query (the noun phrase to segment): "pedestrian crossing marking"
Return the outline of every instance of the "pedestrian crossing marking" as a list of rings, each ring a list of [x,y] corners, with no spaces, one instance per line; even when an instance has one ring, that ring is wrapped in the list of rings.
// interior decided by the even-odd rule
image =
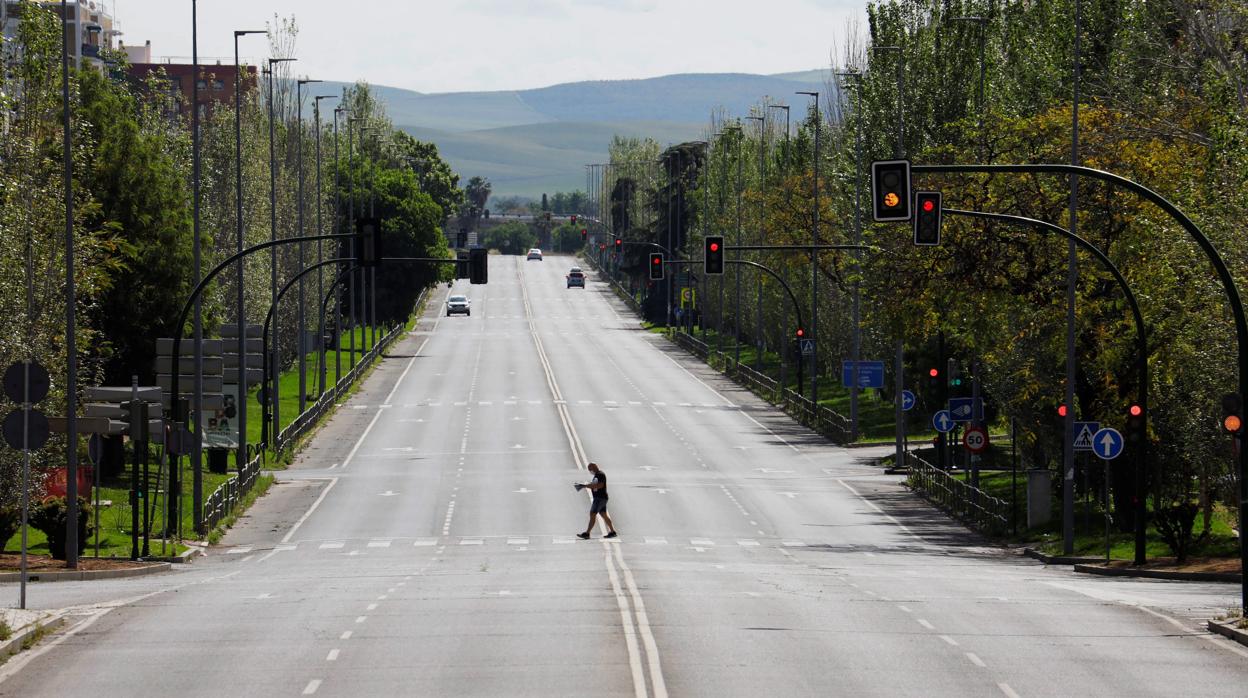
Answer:
[[[251,547],[239,547],[237,548],[233,548],[227,551],[226,550],[226,554],[244,554],[252,552],[253,548]]]
[[[414,541],[414,547],[429,547],[434,546],[438,544],[438,539],[434,538],[422,538]]]
[[[704,547],[712,547],[716,544],[714,542],[708,539],[700,538],[690,539],[690,545]]]
[[[340,542],[325,542],[320,545],[318,549],[340,549],[344,547],[346,543]]]
[[[761,544],[757,540],[749,539],[743,539],[737,541],[738,545],[744,547],[757,547]]]
[[[391,546],[391,540],[386,539],[384,540],[372,540],[367,543],[367,547],[372,548],[386,548]]]
[[[663,545],[667,544],[666,538],[660,537],[644,537],[644,544],[655,545]]]

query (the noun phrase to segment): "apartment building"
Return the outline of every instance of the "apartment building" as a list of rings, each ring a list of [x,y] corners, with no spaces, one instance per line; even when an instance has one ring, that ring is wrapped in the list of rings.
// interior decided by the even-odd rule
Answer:
[[[77,0],[67,3],[66,10],[70,29],[66,44],[67,52],[79,67],[84,65],[102,70],[104,64],[101,58],[101,52],[106,49],[115,49],[117,36],[122,33],[115,28],[114,19],[103,0]],[[0,0],[0,26],[5,40],[11,40],[16,36],[23,12],[31,5],[39,5],[49,9],[60,18],[62,12],[61,3],[54,1],[24,2],[20,0]]]

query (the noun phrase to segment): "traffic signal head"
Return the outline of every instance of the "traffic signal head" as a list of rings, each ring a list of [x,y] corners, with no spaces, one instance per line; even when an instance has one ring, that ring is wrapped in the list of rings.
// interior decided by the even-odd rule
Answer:
[[[664,277],[664,258],[662,253],[651,253],[649,256],[649,279],[654,280],[662,280]]]
[[[704,241],[704,273],[711,275],[722,275],[724,272],[724,251],[723,246],[724,238],[721,236],[707,236]]]
[[[575,224],[577,220],[577,218],[576,214],[572,214],[570,217],[570,222],[571,224]]]
[[[587,230],[586,228],[582,228],[581,232],[582,240],[583,242],[587,240]]]
[[[930,378],[935,378],[939,377],[939,372],[938,368],[930,368],[928,373]]]
[[[1241,433],[1243,428],[1243,422],[1242,401],[1240,397],[1237,393],[1230,393],[1223,396],[1222,401],[1222,409],[1223,413],[1222,422],[1222,427],[1228,434],[1237,435]]]
[[[469,250],[469,276],[471,284],[488,284],[488,249],[478,247]]]
[[[911,219],[911,193],[910,162],[906,160],[874,161],[872,167],[873,220],[881,222],[888,221],[906,221]]]
[[[805,337],[805,333],[804,328],[798,327],[795,331],[795,337],[798,339],[802,339]]]
[[[622,247],[622,238],[617,237],[616,239],[615,237],[615,245],[617,249]]]
[[[951,358],[948,361],[947,374],[950,387],[951,386],[962,386],[963,380],[959,372],[959,368],[957,362]]]
[[[381,224],[380,219],[373,217],[356,219],[356,246],[355,253],[357,264],[364,267],[375,267],[379,265],[382,256],[381,247]]]
[[[915,245],[935,246],[940,244],[942,207],[942,195],[938,192],[916,192],[915,197],[914,230],[913,241]]]
[[[1057,413],[1059,417],[1065,418],[1068,412],[1067,405],[1063,404],[1059,404],[1057,408]]]
[[[1127,412],[1126,439],[1128,443],[1139,444],[1143,442],[1146,437],[1146,418],[1142,406],[1137,403],[1131,403]]]

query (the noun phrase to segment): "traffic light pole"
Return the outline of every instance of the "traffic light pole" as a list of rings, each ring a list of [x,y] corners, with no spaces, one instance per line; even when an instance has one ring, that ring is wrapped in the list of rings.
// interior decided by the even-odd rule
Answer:
[[[1117,281],[1130,307],[1136,328],[1138,387],[1138,399],[1146,421],[1148,413],[1148,385],[1149,377],[1147,361],[1146,327],[1135,296],[1119,270],[1101,250],[1077,235],[1055,224],[1042,220],[1012,215],[953,209],[942,209],[943,214],[994,220],[1031,226],[1046,232],[1058,234],[1093,255]],[[1134,510],[1135,547],[1134,564],[1141,565],[1145,563],[1146,493],[1147,436],[1145,432],[1140,440],[1136,454]]]

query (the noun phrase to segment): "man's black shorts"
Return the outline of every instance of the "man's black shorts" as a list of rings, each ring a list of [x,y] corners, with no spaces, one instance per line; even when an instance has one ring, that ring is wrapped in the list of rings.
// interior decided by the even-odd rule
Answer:
[[[608,499],[594,498],[591,503],[590,512],[591,514],[596,513],[600,514],[606,512]]]

